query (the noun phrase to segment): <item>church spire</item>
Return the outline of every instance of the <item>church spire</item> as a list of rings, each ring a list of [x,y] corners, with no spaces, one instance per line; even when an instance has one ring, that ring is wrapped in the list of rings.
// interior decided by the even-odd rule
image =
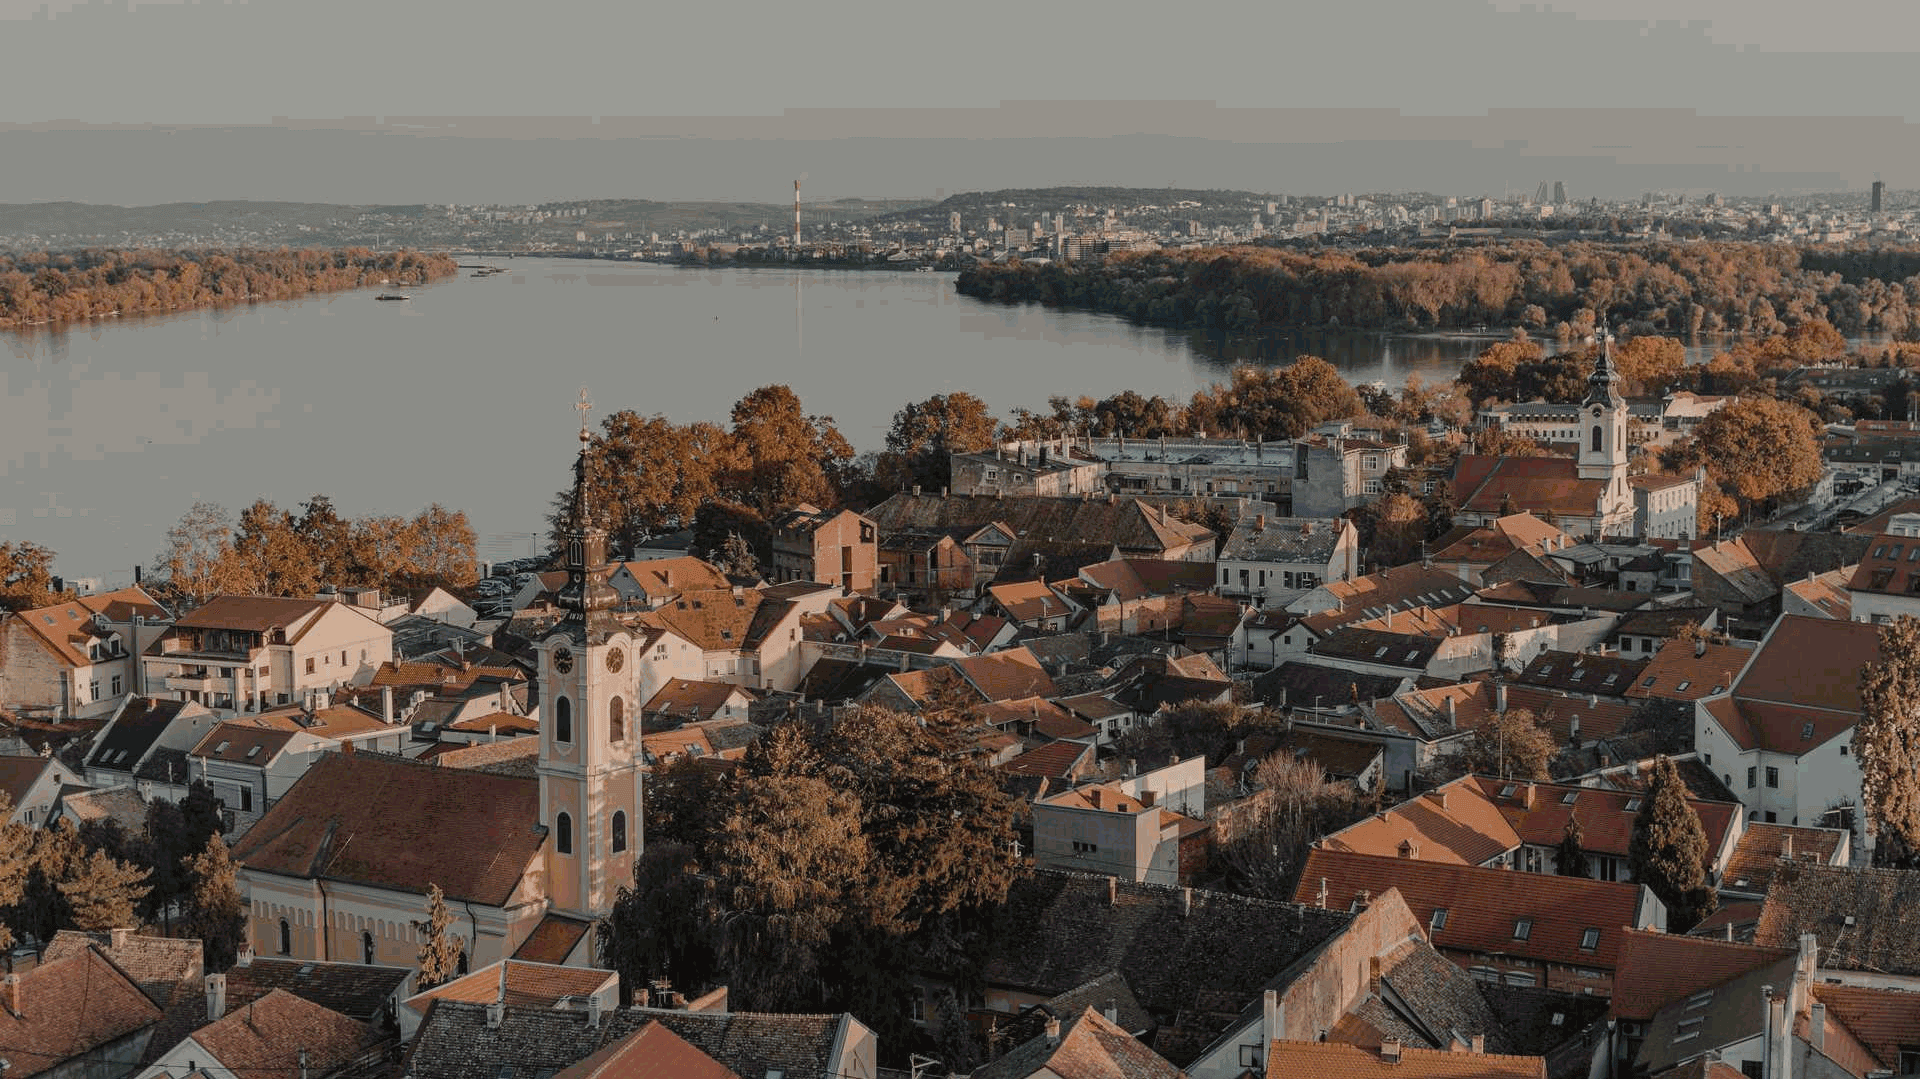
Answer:
[[[1625,404],[1619,388],[1622,378],[1611,357],[1612,336],[1603,319],[1596,332],[1599,346],[1593,370],[1588,379],[1589,389],[1583,404],[1602,404],[1611,406]]]
[[[581,412],[580,447],[575,464],[575,484],[567,531],[565,569],[569,578],[557,597],[557,604],[567,612],[562,623],[583,633],[605,618],[604,612],[616,605],[618,595],[606,581],[606,533],[593,524],[588,488],[588,452],[592,436],[585,417],[592,404],[584,387],[575,408]]]

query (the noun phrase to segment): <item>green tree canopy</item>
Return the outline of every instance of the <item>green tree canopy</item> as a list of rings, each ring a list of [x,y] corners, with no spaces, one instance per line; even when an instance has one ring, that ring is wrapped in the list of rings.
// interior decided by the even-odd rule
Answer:
[[[1647,886],[1668,908],[1668,931],[1682,934],[1715,909],[1718,902],[1708,881],[1706,866],[1707,840],[1700,819],[1688,801],[1685,784],[1671,758],[1662,756],[1655,759],[1629,844],[1629,862],[1634,880]]]

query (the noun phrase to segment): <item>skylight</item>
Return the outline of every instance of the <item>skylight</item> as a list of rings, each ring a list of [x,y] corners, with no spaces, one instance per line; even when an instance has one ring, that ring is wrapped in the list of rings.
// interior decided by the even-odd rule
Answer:
[[[1438,932],[1445,929],[1448,921],[1449,913],[1448,908],[1436,908],[1432,914],[1430,922],[1430,931]]]
[[[1691,684],[1690,680],[1683,680],[1677,684],[1676,691],[1684,691],[1688,689]]]
[[[1626,812],[1636,812],[1640,809],[1642,802],[1639,797],[1629,798],[1624,808]]]
[[[1597,949],[1601,931],[1597,928],[1590,928],[1584,930],[1580,946],[1584,950],[1593,950]]]
[[[1533,923],[1530,918],[1522,918],[1515,921],[1512,939],[1524,941],[1529,939]]]
[[[1803,725],[1801,736],[1801,740],[1808,741],[1813,737],[1815,726],[1813,722],[1808,722]]]
[[[1578,791],[1568,791],[1563,796],[1561,800],[1563,805],[1573,805],[1577,799]]]
[[[1515,784],[1505,784],[1501,790],[1499,796],[1503,798],[1512,797],[1515,793],[1517,788]]]
[[[221,740],[216,746],[214,750],[214,754],[220,754],[226,751],[230,743],[226,740]]]
[[[256,744],[249,747],[245,755],[246,759],[251,759],[257,755],[261,749],[260,745]]]

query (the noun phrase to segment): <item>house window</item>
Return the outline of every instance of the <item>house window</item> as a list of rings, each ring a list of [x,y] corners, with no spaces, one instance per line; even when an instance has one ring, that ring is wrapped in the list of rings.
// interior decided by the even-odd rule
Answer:
[[[1779,773],[1777,767],[1770,766],[1766,768],[1766,786],[1770,788],[1777,788],[1779,785]]]
[[[282,917],[278,924],[278,952],[282,955],[288,955],[291,951],[291,929],[288,921]]]
[[[251,812],[253,808],[253,789],[249,786],[243,786],[239,788],[239,809],[244,812]]]
[[[625,741],[624,720],[624,702],[622,697],[616,695],[610,699],[608,708],[609,724],[608,740],[613,743],[619,743]]]
[[[1382,485],[1380,480],[1371,478],[1364,481],[1363,489],[1365,494],[1372,495],[1379,495],[1382,491]]]
[[[1436,932],[1443,931],[1447,925],[1449,914],[1448,908],[1436,908],[1432,913],[1430,920],[1430,932]]]
[[[310,675],[316,673],[316,660],[312,657],[307,657],[305,661],[305,673]]]
[[[363,964],[372,965],[375,960],[375,947],[373,935],[369,932],[363,931],[362,936],[362,944]]]
[[[1529,940],[1532,926],[1532,920],[1528,918],[1516,919],[1513,932],[1513,939],[1523,941]]]
[[[100,696],[100,682],[97,680],[91,680],[89,687],[89,700],[98,700]]]
[[[122,686],[122,676],[118,675],[114,675],[111,679],[111,693],[116,696],[120,695],[123,691]]]
[[[573,827],[572,820],[569,814],[562,812],[556,817],[556,849],[559,854],[570,855],[573,851]]]
[[[571,706],[568,698],[562,696],[556,698],[554,704],[555,714],[554,737],[557,743],[571,743],[572,739],[571,722]]]
[[[1243,1045],[1238,1046],[1239,1064],[1242,1068],[1258,1070],[1261,1065],[1261,1053],[1259,1045]]]
[[[1362,464],[1363,469],[1367,471],[1378,471],[1380,466],[1380,457],[1375,454],[1363,455]]]
[[[1747,770],[1746,785],[1749,790],[1757,786],[1757,767],[1750,766]]]
[[[620,852],[627,849],[627,818],[624,811],[616,811],[613,816],[611,824],[611,849],[615,852]]]

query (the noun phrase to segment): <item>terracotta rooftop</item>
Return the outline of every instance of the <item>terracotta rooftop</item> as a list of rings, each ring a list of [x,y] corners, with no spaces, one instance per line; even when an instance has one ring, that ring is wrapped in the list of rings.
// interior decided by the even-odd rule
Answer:
[[[1042,1033],[989,1064],[972,1071],[970,1079],[1028,1079],[1034,1075],[1060,1079],[1183,1079],[1186,1074],[1089,1005],[1076,1016],[1062,1019],[1057,1040]]]
[[[275,628],[287,630],[289,639],[293,639],[307,621],[330,606],[332,601],[307,599],[236,595],[216,595],[192,612],[177,619],[174,624],[176,628],[218,628],[262,633]]]
[[[1041,777],[1057,780],[1069,779],[1092,760],[1092,746],[1086,743],[1067,741],[1055,741],[1020,754],[999,767],[999,771],[1011,775]]]
[[[1270,1043],[1265,1075],[1271,1078],[1312,1075],[1316,1079],[1546,1079],[1546,1062],[1543,1057],[1445,1051],[1399,1046],[1390,1060],[1381,1050],[1337,1043],[1277,1040]]]
[[[1294,898],[1302,902],[1315,902],[1324,881],[1328,907],[1343,910],[1365,893],[1375,897],[1397,888],[1438,949],[1507,954],[1579,967],[1613,969],[1624,927],[1636,924],[1642,889],[1630,884],[1344,852],[1316,846],[1310,853]],[[1441,925],[1435,923],[1436,910],[1448,911]],[[1593,947],[1581,946],[1591,937]]]
[[[243,1007],[230,1006],[227,1015],[196,1030],[191,1039],[230,1070],[275,1074],[298,1074],[304,1063],[315,1075],[325,1075],[343,1067],[386,1038],[373,1027],[281,989],[274,989]]]
[[[263,766],[273,761],[295,736],[296,730],[282,730],[229,721],[218,724],[204,736],[189,753],[198,759]]]
[[[104,640],[108,631],[96,628],[94,620],[95,612],[80,602],[72,601],[45,607],[21,611],[11,615],[0,614],[0,619],[26,629],[67,667],[83,667],[94,663],[88,652],[89,642]]]
[[[19,976],[19,1013],[0,1008],[0,1043],[9,1062],[8,1075],[35,1076],[97,1051],[161,1020],[163,1011],[140,987],[96,948],[85,948],[59,959],[46,960]]]
[[[1319,841],[1329,850],[1468,865],[1480,865],[1519,846],[1521,838],[1490,799],[1467,778],[1417,796],[1389,810],[1374,814]]]
[[[1826,1005],[1830,1021],[1838,1020],[1872,1056],[1872,1070],[1901,1071],[1902,1051],[1911,1052],[1916,1048],[1916,1032],[1920,1032],[1920,992],[1819,982],[1811,986],[1813,998]]]
[[[652,1022],[595,1052],[575,1064],[556,1073],[552,1079],[742,1079],[739,1075],[657,1022]]]
[[[1750,894],[1765,894],[1782,859],[1830,864],[1846,843],[1850,847],[1850,834],[1837,829],[1793,826],[1751,821],[1737,844],[1721,878],[1722,887]]]
[[[549,911],[513,954],[512,959],[531,963],[562,964],[592,929],[592,925],[585,921]]]
[[[1793,949],[1773,948],[1631,928],[1622,935],[1615,971],[1612,1001],[1613,1014],[1621,1018],[1644,1022],[1673,1002],[1719,984],[1741,974],[1795,956]]]
[[[1581,480],[1574,458],[1552,457],[1497,457],[1462,454],[1456,464],[1453,484],[1461,511],[1491,514],[1509,510],[1568,517],[1592,517],[1595,513],[1605,489],[1605,480]]]
[[[1879,628],[1870,624],[1786,614],[1778,620],[1762,642],[1751,663],[1733,690],[1741,700],[1805,706],[1857,714],[1860,709],[1859,677],[1862,666],[1880,659]]]
[[[1691,701],[1727,691],[1754,653],[1751,648],[1730,644],[1718,644],[1682,639],[1672,639],[1665,642],[1643,669],[1626,695],[1634,699],[1653,698],[1680,701]]]
[[[251,870],[304,879],[320,878],[349,881],[424,894],[430,884],[438,883],[450,900],[468,900],[496,906],[505,904],[545,844],[545,830],[539,828],[538,783],[464,769],[437,767],[370,752],[325,753],[234,847],[233,859]]]
[[[1523,783],[1476,775],[1470,779],[1513,827],[1523,843],[1550,848],[1562,840],[1569,817],[1579,822],[1583,848],[1592,853],[1627,857],[1634,823],[1643,800],[1639,792],[1545,782]],[[1737,818],[1745,812],[1741,803],[1687,799],[1700,821],[1707,840],[1709,857],[1720,850]]]
[[[1513,679],[1514,683],[1559,690],[1570,693],[1622,697],[1636,684],[1647,661],[1611,655],[1597,655],[1549,649],[1540,653]]]
[[[226,972],[228,1011],[235,1011],[275,990],[282,990],[338,1013],[363,1022],[375,1022],[382,1017],[389,1002],[414,973],[410,967],[338,962],[321,962],[258,956],[243,964],[235,965]]]
[[[1037,697],[1051,698],[1058,695],[1058,689],[1037,658],[1024,647],[1016,647],[984,655],[955,660],[951,665],[988,701],[999,701]]]
[[[442,1000],[489,1004],[503,998],[508,1005],[519,1007],[552,1008],[569,999],[577,1001],[604,991],[619,978],[610,970],[572,967],[514,959],[507,959],[472,971],[466,975],[408,998],[403,1003],[408,1009],[424,1014],[435,1001]]]

